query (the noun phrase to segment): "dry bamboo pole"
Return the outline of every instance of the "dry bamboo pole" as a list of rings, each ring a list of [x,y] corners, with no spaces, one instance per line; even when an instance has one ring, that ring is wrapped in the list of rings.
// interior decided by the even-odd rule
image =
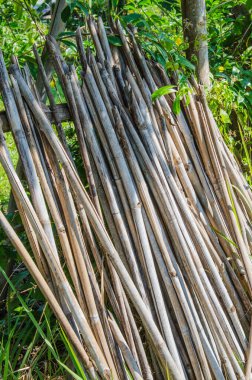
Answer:
[[[58,115],[56,111],[56,104],[54,98],[44,67],[42,60],[38,52],[35,43],[33,47],[33,52],[38,66],[39,74],[42,79],[43,84],[45,88],[46,93],[49,100],[50,105],[55,121],[56,128],[60,139],[64,147],[70,158],[72,157],[67,143],[65,134],[61,123],[58,117]]]
[[[92,39],[95,45],[98,60],[103,66],[105,59],[105,58],[101,44],[99,38],[96,24],[92,16],[90,16],[87,18],[87,22],[89,30],[91,34]]]
[[[150,217],[152,220],[152,227],[155,232],[163,253],[165,256],[166,249],[162,240],[159,230],[157,228],[158,225],[157,218],[153,209],[151,201],[149,197],[147,188],[144,184],[144,180],[142,176],[141,172],[133,152],[123,128],[123,126],[118,113],[115,108],[115,116],[117,123],[118,132],[122,140],[122,145],[135,178],[141,195],[143,203],[149,212]],[[165,276],[164,279],[166,286],[168,285],[168,273],[165,274],[165,265],[160,256],[156,255],[161,273]],[[173,292],[173,288],[170,281],[170,288],[167,288],[168,293],[171,298],[174,307],[175,313],[179,310],[178,305],[175,294]],[[193,323],[193,319],[189,320],[190,325],[195,338],[195,344],[199,339]],[[185,326],[185,321],[183,319],[183,315],[178,312],[177,317],[179,321],[180,319],[181,326]],[[190,314],[189,309],[185,307],[185,315],[189,318]],[[168,267],[170,272],[175,271],[170,264]],[[151,240],[155,247],[157,244],[153,238]],[[187,340],[189,349],[191,348],[190,341]],[[196,347],[200,348],[202,344],[198,343]],[[196,363],[194,361],[195,365],[196,373],[198,372]],[[194,352],[191,356],[191,359],[194,360]],[[208,365],[203,361],[206,369]],[[186,305],[185,299],[182,304]],[[151,231],[149,226],[149,235]],[[180,300],[180,303],[183,299],[183,296]],[[180,327],[184,330],[186,328]],[[180,292],[182,297],[183,293]],[[178,291],[178,285],[177,288]]]
[[[237,264],[237,268],[242,276],[244,274],[244,270],[240,261],[237,257],[238,256],[237,251],[233,252],[233,249],[230,249],[230,247],[226,240],[220,235],[219,236],[220,241],[226,253],[227,254],[234,259]],[[230,233],[227,227],[226,223],[224,223],[223,217],[220,221],[216,216],[217,216],[216,214],[214,219],[213,219],[208,215],[213,226],[225,236],[231,239]],[[204,125],[206,125],[207,122],[201,104],[198,104],[198,108],[199,114],[201,120]],[[204,130],[208,127],[206,126],[202,129]],[[209,155],[209,159],[210,161],[210,157]]]
[[[249,339],[249,345],[247,353],[247,360],[245,370],[245,378],[246,380],[250,380],[251,379],[252,365],[252,348],[251,350],[252,342],[252,318],[251,320],[250,330]]]
[[[252,288],[252,265],[249,259],[248,253],[237,224],[233,210],[228,190],[228,188],[230,192],[233,199],[232,190],[225,166],[222,154],[219,149],[218,140],[215,145],[217,157],[215,169],[217,171],[220,185],[222,190],[225,201],[225,206],[231,220],[232,226],[239,248],[244,265],[246,272],[250,288],[250,291]],[[202,91],[202,100],[204,109],[208,123],[209,133],[207,136],[209,140],[209,144],[213,144],[210,139],[214,140],[214,133],[215,129],[212,125],[212,119],[209,114],[209,110],[206,103],[205,97]]]
[[[93,178],[86,146],[85,140],[83,134],[81,123],[78,113],[76,103],[74,99],[69,74],[69,69],[63,60],[55,40],[48,37],[47,42],[48,48],[53,59],[56,71],[61,82],[62,87],[69,104],[75,127],[77,134],[81,155],[88,181],[91,197],[93,201],[98,212],[101,213],[100,208],[99,201],[97,196],[95,184]]]
[[[110,163],[115,162],[114,156],[110,154],[108,149],[106,148],[107,146],[106,138],[102,129],[99,124],[95,123],[98,128],[99,137],[100,137],[108,159],[118,190],[123,203],[123,205],[131,233],[132,233],[134,242],[137,247],[139,246],[135,229],[131,215],[130,209],[126,200],[126,196],[123,189],[121,185],[121,179],[118,171],[113,164],[113,167]],[[96,107],[98,112],[101,116],[101,122],[111,123],[106,113],[102,100],[98,95],[98,90],[94,81],[91,75],[88,75],[88,71],[87,73],[85,79],[88,86],[90,92],[95,100]],[[130,267],[137,272],[135,275],[137,279],[140,275],[138,274],[139,270],[134,262],[135,260],[131,253],[129,259]],[[141,284],[141,280],[138,280],[139,284],[140,284],[140,288],[142,295],[146,298],[143,288]],[[85,97],[89,96],[85,91]],[[92,112],[92,116],[95,114]]]
[[[123,220],[117,222],[117,228],[121,238],[121,240],[127,260],[130,264],[131,271],[133,272],[134,278],[142,295],[145,296],[145,294],[138,268],[134,255],[131,244],[124,226]],[[86,69],[85,80],[92,97],[95,101],[96,108],[103,122],[107,123],[111,126],[111,122],[107,114],[106,109],[102,100],[99,96],[99,91],[95,82],[92,76],[88,65],[86,65]],[[113,193],[107,187],[107,196],[110,196],[111,201],[115,208],[112,212],[114,217],[119,218],[120,214],[118,207],[116,205],[116,201],[113,196]],[[92,148],[91,138],[95,139],[95,135],[93,132],[93,137],[88,137],[93,130],[90,120],[85,120],[84,126],[86,129],[86,133],[89,140],[89,146]],[[104,170],[105,176],[100,174],[102,180],[103,178],[103,186],[106,186],[105,179],[109,175]],[[99,166],[97,167],[98,171],[101,170],[101,162],[103,162],[103,167],[105,167],[105,163],[102,157],[99,160]],[[81,37],[80,35],[77,35],[78,46],[82,45]],[[83,108],[82,113],[84,119],[85,117],[85,111]],[[85,59],[85,56],[82,56],[82,63]],[[102,135],[103,134],[99,133],[100,138],[102,139]],[[80,50],[80,55],[82,54],[82,50]],[[84,102],[83,104],[79,106],[83,107]]]
[[[52,129],[50,124],[36,101],[36,100],[21,76],[13,66],[14,75],[17,80],[22,93],[32,112],[38,123],[40,130],[44,133],[58,158],[64,167],[69,178],[70,184],[74,187],[79,199],[85,208],[88,217],[97,235],[107,252],[109,258],[119,274],[126,290],[141,318],[144,325],[148,330],[158,356],[163,366],[168,366],[176,379],[180,379],[180,373],[160,333],[151,316],[149,311],[146,307],[117,253],[106,231],[90,201],[76,173]]]
[[[89,357],[64,314],[58,302],[40,271],[32,259],[19,238],[5,217],[1,210],[0,213],[0,223],[2,228],[22,259],[27,268],[38,285],[39,289],[40,289],[55,315],[59,321],[66,333],[69,339],[78,353],[89,374],[92,379],[97,379],[97,375],[91,361],[90,361]]]
[[[82,334],[83,339],[97,366],[99,373],[105,378],[107,378],[110,371],[89,326],[83,313],[68,282],[62,269],[56,257],[48,239],[38,218],[23,188],[9,159],[3,144],[3,140],[2,131],[0,130],[1,143],[0,148],[0,159],[12,186],[19,199],[19,201],[27,215],[28,219],[35,231],[42,249],[55,279],[56,283],[60,289],[67,303]]]
[[[32,75],[30,71],[29,67],[27,63],[25,63],[23,70],[23,74],[24,78],[34,94],[37,100],[40,101],[40,98],[39,93]],[[14,61],[13,63],[15,64],[16,62]]]
[[[97,116],[91,99],[87,89],[83,82],[83,95],[85,99],[88,110],[98,133],[102,146],[107,158],[112,174],[114,180],[116,184],[126,218],[128,225],[125,223],[126,230],[131,232],[133,239],[133,241],[129,243],[132,244],[133,249],[138,246],[137,244],[138,242],[136,233],[130,209],[129,204],[128,206],[126,195],[117,169],[114,161],[114,157],[110,153],[107,141],[102,128],[101,123]],[[125,258],[125,254],[121,257],[125,264],[133,274],[134,278],[139,279],[135,282],[140,284],[141,293],[145,300],[148,305],[149,303],[147,297],[144,279],[143,279],[142,275],[140,278],[139,272],[141,271],[141,266],[138,270],[138,263],[133,255],[127,257],[127,261]],[[109,229],[113,223],[111,219],[108,225]],[[118,203],[120,201],[117,196]],[[118,251],[121,252],[122,248]],[[141,283],[143,280],[143,286]]]
[[[127,188],[127,194],[134,220],[136,225],[146,264],[146,268],[151,268],[148,274],[151,282],[158,314],[160,319],[160,323],[163,329],[163,333],[166,338],[167,344],[177,361],[179,362],[178,353],[176,349],[175,342],[173,344],[173,338],[168,319],[166,319],[165,308],[161,293],[161,289],[159,289],[158,280],[155,272],[154,271],[154,264],[150,248],[146,243],[148,240],[143,221],[141,211],[141,205],[134,187],[134,185],[131,185],[132,179],[126,163],[123,157],[122,152],[120,147],[112,125],[107,115],[104,106],[100,108],[100,109],[105,128],[104,129],[112,151],[113,156],[114,156],[125,188]],[[96,100],[99,93],[96,87]],[[99,160],[99,167],[101,164],[101,160]],[[103,103],[96,101],[101,105]]]
[[[27,135],[27,140],[30,146],[31,152],[33,159],[38,175],[43,192],[48,205],[52,216],[54,220],[64,256],[66,260],[69,271],[74,284],[74,286],[78,296],[78,299],[81,300],[81,294],[79,282],[74,262],[72,257],[72,253],[65,229],[64,224],[61,218],[58,207],[56,205],[56,200],[51,188],[49,180],[44,173],[44,169],[41,164],[41,157],[39,157],[35,142],[32,133],[31,125],[32,121],[28,120],[28,116],[25,111],[25,106],[22,101],[18,86],[14,78],[12,77],[13,88],[17,102],[17,104],[25,131]]]
[[[156,155],[155,154],[153,149],[150,144],[150,141],[154,141],[155,147],[159,153],[159,159],[161,162],[162,167],[165,171],[167,176],[168,176],[172,191],[177,201],[183,209],[184,214],[187,218],[188,222],[192,229],[198,245],[208,264],[211,270],[222,296],[233,322],[238,334],[239,334],[242,343],[246,345],[246,341],[244,341],[244,333],[243,333],[236,314],[231,301],[225,288],[222,284],[219,274],[211,259],[211,257],[208,253],[207,248],[203,240],[198,232],[191,215],[188,211],[187,206],[183,198],[178,190],[175,182],[169,171],[169,167],[165,165],[165,161],[162,156],[162,152],[157,145],[158,141],[154,139],[149,139],[147,143],[149,148],[152,149],[152,154]],[[103,76],[106,81],[106,86],[112,90],[112,86],[107,75]],[[204,272],[201,272],[207,282],[209,286],[208,287],[209,289],[210,284]],[[213,298],[214,296],[216,301],[218,305],[217,299],[212,291]],[[219,306],[219,310],[221,314],[221,309]],[[135,104],[134,109],[138,106]],[[142,122],[139,122],[141,126],[142,125]],[[143,131],[142,126],[141,128],[141,132]],[[144,141],[147,141],[146,137]],[[194,255],[195,259],[197,257]],[[151,136],[153,137],[153,133]]]
[[[209,250],[215,262],[215,264],[218,268],[224,283],[226,287],[238,313],[242,324],[244,317],[245,309],[242,304],[240,298],[240,293],[234,286],[231,280],[235,280],[235,284],[238,280],[229,262],[226,258],[224,252],[220,251],[220,256],[217,256],[213,245],[206,233],[202,225],[196,220],[195,220]],[[242,293],[242,297],[245,297],[244,293]],[[249,305],[248,298],[247,300],[247,305]],[[234,273],[230,277],[228,275]],[[244,322],[246,326],[246,321],[244,321]]]
[[[110,318],[109,319],[109,323],[112,330],[114,336],[121,350],[123,355],[132,375],[134,380],[143,380],[143,378],[140,370],[132,354],[120,330],[115,322],[115,321]]]
[[[132,350],[135,353],[134,342],[132,345],[131,331],[128,326],[127,317],[129,317],[131,321],[131,326],[134,320],[131,311],[128,305],[128,302],[124,294],[121,294],[121,286],[118,287],[118,276],[116,276],[114,268],[111,265],[109,261],[108,263],[117,296],[117,298],[119,301],[120,313],[117,311],[118,307],[114,308],[115,313],[117,317],[121,322],[129,343]],[[110,212],[108,204],[103,192],[102,185],[97,186],[98,190],[99,198],[103,200],[102,202],[104,213],[106,217],[109,228],[111,232],[111,226],[113,226],[113,222],[112,215],[108,218]],[[135,327],[134,332],[134,339],[137,339],[138,345],[138,354],[140,350],[141,363],[143,363],[143,367],[145,371],[148,375],[148,379],[151,379],[150,373],[148,365],[147,359],[141,345],[141,339],[139,339],[139,335],[137,330]],[[100,179],[96,169],[95,170],[92,164],[96,183],[100,183]],[[114,237],[115,233],[115,228],[112,228],[112,238]],[[124,305],[127,306],[127,315],[125,315]],[[119,239],[112,239],[116,241],[115,243],[116,248],[118,244],[117,241]],[[96,262],[101,263],[101,259],[100,259]],[[98,267],[101,267],[101,264],[99,264]],[[111,296],[110,292],[107,293]],[[135,358],[138,356],[135,354]],[[108,289],[111,287],[109,285]],[[106,251],[105,254],[106,257]]]
[[[211,257],[208,253],[207,248],[201,236],[197,231],[197,228],[193,222],[193,219],[187,207],[186,203],[181,195],[171,174],[168,167],[165,163],[164,157],[162,157],[162,152],[161,147],[158,147],[157,140],[153,139],[154,144],[158,151],[159,159],[161,163],[165,175],[166,172],[167,180],[169,177],[169,184],[171,185],[171,189],[178,203],[183,208],[183,212],[187,219],[191,229],[192,229],[193,235],[197,244],[208,264],[209,268],[210,268],[215,279],[216,284],[218,284],[218,288],[222,295],[223,299],[226,304],[227,308],[231,311],[233,306],[230,304],[230,300],[225,288],[220,280],[220,278],[216,269],[212,262]],[[242,342],[244,341],[244,334],[240,328],[238,318],[234,312],[230,312],[231,317],[236,328]]]
[[[133,134],[134,138],[137,139],[138,143],[141,144],[139,139],[134,130],[129,120],[127,115],[124,111],[124,109],[119,105],[117,97],[113,97],[113,101],[119,108],[121,112],[122,117],[123,115],[124,122],[126,122],[128,128],[130,129],[130,133]],[[242,377],[241,370],[237,364],[236,360],[234,357],[231,349],[224,333],[222,331],[221,336],[222,338],[226,348],[232,361],[232,363],[236,369],[236,370]],[[199,287],[201,293],[207,309],[211,306],[205,301],[209,299],[208,298],[202,285],[200,285],[200,289]],[[214,323],[218,325],[218,329],[222,330],[221,329],[219,322],[217,321],[216,316],[212,308],[210,308],[210,317],[213,318]],[[183,237],[180,242],[180,243],[185,251],[187,251],[187,247],[184,243]],[[201,284],[198,277],[197,271],[196,273],[195,268],[193,274],[198,278],[196,282],[197,284]],[[167,203],[168,210],[170,208],[169,203]],[[190,255],[189,253],[187,257],[191,260]],[[191,261],[191,263],[193,269],[194,265]],[[204,274],[204,278],[208,281],[205,275]],[[110,97],[114,94],[110,93]],[[153,186],[153,183],[150,185]],[[108,84],[107,87],[108,89]]]
[[[102,98],[108,114],[112,122],[113,122],[112,105],[101,77],[100,74],[99,70],[98,65],[101,66],[100,65],[98,62],[97,64],[94,57],[91,53],[89,56],[89,67],[91,70],[95,79],[96,79],[96,84],[100,94]],[[86,75],[88,74],[88,70],[87,69]]]
[[[179,223],[185,237],[187,236],[187,242],[191,248],[190,249],[193,254],[194,260],[196,260],[197,266],[198,267],[200,268],[201,266],[200,262],[196,254],[195,256],[194,253],[191,243],[192,244],[183,223],[179,214],[178,212],[177,215],[179,218],[180,223]],[[215,300],[215,306],[218,305],[218,301],[215,296],[215,294],[212,290],[204,271],[201,270],[201,276],[204,281],[205,285],[209,285],[207,287],[210,292],[214,298]],[[219,306],[219,311],[223,318],[225,318],[225,316],[224,316],[221,308]],[[176,206],[173,200],[171,199],[174,205],[175,208]],[[232,333],[232,332],[229,327],[230,333]],[[238,330],[239,328],[239,323],[238,325]],[[242,335],[241,336],[242,338]]]
[[[82,293],[85,297],[87,307],[85,311],[89,315],[89,319],[96,338],[102,348],[107,359],[110,367],[112,369],[114,378],[117,378],[116,372],[113,363],[103,330],[101,324],[100,318],[97,310],[90,280],[94,275],[88,264],[86,249],[81,231],[77,213],[75,209],[74,202],[70,192],[69,186],[65,177],[65,173],[54,166],[54,170],[57,170],[57,178],[60,182],[58,187],[64,210],[67,223],[67,226],[70,237],[71,244],[73,248],[73,253],[76,265],[78,269],[79,277],[82,288]]]
[[[80,217],[82,224],[83,229],[87,238],[87,241],[92,253],[96,263],[99,272],[101,276],[103,275],[105,287],[109,300],[118,319],[120,314],[119,310],[119,306],[112,286],[109,280],[108,274],[107,274],[103,264],[103,259],[100,252],[100,247],[98,247],[93,234],[85,211],[82,205],[79,207]],[[98,185],[98,181],[96,178],[96,174],[93,170],[95,180],[97,187],[98,195],[101,200],[104,199],[100,195],[99,187]],[[107,217],[106,207],[104,207],[104,202],[102,202],[103,208]],[[92,160],[91,164],[92,166]]]
[[[116,84],[115,78],[114,76],[113,69],[112,69],[115,62],[114,61],[113,57],[108,40],[105,28],[101,17],[99,15],[97,24],[98,26],[98,35],[100,40],[101,46],[103,50],[106,61],[108,65],[108,70],[110,74],[110,76],[115,86]]]
[[[16,204],[26,233],[29,238],[29,243],[33,252],[36,264],[42,275],[48,279],[48,284],[49,284],[52,291],[56,291],[53,283],[52,280],[49,268],[39,245],[38,238],[37,240],[36,234],[29,221],[15,193],[12,188],[12,190],[15,201]]]
[[[110,65],[112,67],[114,63],[114,60],[112,55],[107,37],[106,31],[104,25],[102,18],[99,15],[97,24],[98,26],[98,33],[101,44],[101,46],[103,49],[106,60]]]
[[[85,254],[85,260],[87,264],[89,274],[92,284],[94,291],[93,293],[95,298],[98,309],[102,319],[106,337],[108,340],[108,342],[114,361],[116,357],[120,361],[115,363],[121,377],[124,378],[125,376],[125,371],[121,363],[120,354],[116,349],[110,329],[108,323],[105,311],[103,305],[102,297],[100,291],[96,282],[95,275],[88,256]],[[97,264],[98,262],[98,268],[101,273],[103,269],[100,267],[102,266],[101,259],[98,252],[86,215],[85,211],[80,204],[79,209],[80,218],[82,222],[84,230],[89,236],[89,242],[91,242],[92,252],[94,252],[92,248],[95,248],[95,260],[98,256]],[[112,304],[115,312],[117,316],[119,315],[117,301],[114,294],[113,290],[105,274],[105,280],[108,286],[108,289],[110,289],[109,296],[110,302],[112,299]],[[111,299],[112,295],[114,297]]]
[[[143,94],[145,102],[146,102],[147,106],[151,105],[150,99],[145,94],[143,81],[134,60],[132,53],[125,35],[122,27],[120,23],[119,18],[116,23],[116,27],[121,40],[123,45],[122,47],[123,49],[125,58],[128,64],[130,69],[135,76],[141,92]]]
[[[62,210],[62,215],[64,215],[66,226],[72,253],[73,257],[72,258],[76,269],[79,288],[79,292],[76,292],[79,303],[85,315],[90,323],[90,316],[88,312],[87,299],[84,295],[85,291],[84,285],[85,281],[82,277],[82,270],[83,264],[82,251],[79,243],[81,239],[80,234],[80,229],[78,221],[77,212],[76,212],[73,199],[71,195],[70,188],[65,178],[64,169],[60,170],[59,165],[58,166],[53,152],[50,148],[50,146],[46,146],[46,151],[48,158],[50,162],[50,168],[53,174],[53,178],[55,183],[55,187],[61,204]]]
[[[222,332],[221,334],[222,338],[228,351],[231,358],[238,372],[241,370],[237,367],[237,364],[235,360],[227,342],[225,335],[224,336]],[[213,318],[215,325],[217,322],[218,327],[218,331],[221,332],[221,328],[220,325],[216,319],[216,317],[214,313],[212,308],[210,312],[211,314],[210,316],[208,313],[208,318]],[[199,289],[199,286],[200,282],[196,281],[197,286],[197,290],[200,290],[201,288],[201,292],[205,292],[203,287],[201,285]],[[209,308],[208,301],[206,304],[204,301],[206,309],[205,312]],[[205,293],[205,296],[203,296],[203,302],[204,300],[208,300],[208,297]],[[189,274],[190,272],[188,265],[187,267],[186,265],[186,270]],[[184,251],[186,251],[187,250],[186,246],[183,247]],[[197,279],[197,272],[194,271],[194,275],[196,276]],[[173,231],[172,235],[175,236]],[[183,251],[181,251],[181,255],[183,252]],[[190,267],[193,268],[193,267],[194,266]],[[192,266],[192,261],[191,264]],[[190,257],[189,255],[188,257]],[[152,184],[153,186],[153,183]]]
[[[50,221],[44,199],[38,179],[34,164],[33,163],[30,151],[24,132],[18,113],[17,107],[9,84],[8,75],[3,59],[2,52],[0,52],[0,87],[4,103],[6,107],[6,111],[18,149],[23,165],[25,173],[29,186],[33,203],[38,214],[41,222],[53,248],[55,256],[57,253],[57,249],[55,243]]]
[[[125,306],[129,320],[132,331],[133,336],[139,359],[141,370],[143,374],[144,379],[149,380],[153,380],[153,376],[150,367],[148,359],[145,351],[144,348],[136,322],[133,316],[133,314],[126,296],[125,297]]]
[[[95,141],[95,136],[93,133],[93,137],[89,137],[91,132],[92,132],[92,128],[90,125],[90,121],[86,120],[84,124],[86,129],[86,134],[94,157],[97,157],[97,150],[96,148],[96,153],[94,153],[94,149],[96,145]],[[102,161],[102,156],[100,153],[100,156],[99,160],[95,159],[99,164],[98,166],[97,164],[97,169],[101,174],[101,168],[103,167],[104,169],[105,177],[109,177],[106,173],[106,166],[103,160]],[[78,87],[75,88],[76,92],[76,99],[81,99],[80,93],[78,91]],[[124,306],[123,301],[119,295],[120,295],[120,290],[118,290],[118,295],[121,300],[121,306],[124,310]],[[128,331],[128,336],[131,342],[133,342],[131,337],[130,330],[129,328],[125,330]],[[115,210],[115,202],[116,201],[111,198],[107,198],[111,200],[109,201],[114,203],[113,209],[114,208]],[[80,114],[85,118],[85,114],[81,110]],[[118,282],[117,275],[114,281]],[[104,175],[102,175],[100,179],[104,179]],[[127,324],[127,319],[123,322]],[[108,190],[108,187],[107,186],[104,188]],[[125,312],[121,314],[125,316]],[[116,286],[120,286],[119,284]],[[91,138],[92,140],[89,139]],[[134,343],[133,346],[134,348]]]

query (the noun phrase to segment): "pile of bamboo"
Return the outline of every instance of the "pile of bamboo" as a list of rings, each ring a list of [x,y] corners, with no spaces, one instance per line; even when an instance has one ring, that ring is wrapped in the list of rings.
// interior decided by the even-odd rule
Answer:
[[[3,214],[0,212],[0,223],[40,288],[77,352],[84,366],[88,379],[214,379],[250,379],[252,362],[250,340],[252,269],[250,254],[252,239],[251,219],[252,209],[252,193],[238,165],[222,139],[206,101],[203,89],[195,83],[188,106],[182,99],[180,115],[176,116],[172,111],[174,94],[163,96],[152,102],[151,94],[159,87],[176,83],[176,73],[169,79],[164,69],[157,64],[145,59],[132,30],[124,31],[119,22],[113,24],[108,32],[118,35],[123,43],[121,47],[110,46],[102,20],[89,18],[87,24],[95,49],[95,57],[90,49],[84,50],[81,28],[77,31],[76,38],[81,69],[66,63],[55,40],[47,38],[47,47],[63,91],[77,136],[80,155],[88,184],[85,188],[77,171],[57,109],[52,91],[40,57],[34,47],[35,56],[54,118],[54,127],[47,118],[28,69],[20,69],[15,59],[8,72],[0,55],[0,87],[8,120],[21,160],[26,182],[20,180],[12,164],[0,125],[0,161],[6,172],[30,244],[32,255],[28,252]]]

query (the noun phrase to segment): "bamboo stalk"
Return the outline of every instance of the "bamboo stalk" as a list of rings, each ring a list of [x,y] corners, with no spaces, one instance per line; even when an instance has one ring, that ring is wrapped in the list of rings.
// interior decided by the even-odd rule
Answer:
[[[118,255],[106,231],[90,201],[68,158],[53,131],[50,124],[40,108],[33,95],[17,70],[13,66],[12,71],[18,83],[22,93],[41,129],[47,138],[55,153],[65,169],[70,181],[71,185],[74,186],[76,193],[86,209],[87,215],[94,229],[109,257],[112,263],[120,275],[124,286],[141,317],[143,323],[147,329],[156,348],[158,357],[163,365],[168,365],[175,378],[180,380],[180,373],[158,329],[135,286]]]
[[[34,263],[29,254],[15,232],[11,226],[8,222],[1,210],[0,212],[0,222],[1,226],[5,232],[11,242],[19,254],[26,266],[29,271],[38,285],[41,291],[47,300],[52,310],[64,329],[68,337],[82,359],[85,366],[88,370],[89,374],[92,379],[98,379],[94,368],[87,354],[76,335],[73,329],[64,314],[58,302],[38,268]]]
[[[39,242],[48,262],[57,284],[60,288],[63,294],[63,296],[66,300],[82,334],[83,334],[83,338],[97,365],[99,373],[106,378],[108,376],[109,370],[105,360],[93,335],[84,315],[81,310],[77,301],[57,259],[54,254],[54,252],[33,208],[26,194],[23,189],[19,179],[16,174],[11,162],[6,154],[3,144],[2,131],[0,130],[1,143],[0,148],[0,160],[7,174],[15,192],[19,198],[19,200],[27,215],[31,224],[36,232]]]

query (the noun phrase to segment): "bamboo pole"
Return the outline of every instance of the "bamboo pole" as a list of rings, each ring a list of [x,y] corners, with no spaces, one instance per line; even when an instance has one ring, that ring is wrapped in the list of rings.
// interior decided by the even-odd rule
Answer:
[[[118,255],[106,231],[90,201],[83,186],[77,176],[76,173],[63,149],[52,129],[50,124],[40,108],[39,105],[28,87],[22,77],[14,67],[12,67],[13,74],[17,80],[22,93],[41,129],[47,138],[55,153],[65,169],[70,181],[71,185],[74,186],[76,193],[86,210],[87,215],[94,229],[109,257],[112,263],[120,275],[124,286],[133,303],[150,335],[157,352],[157,354],[164,366],[168,365],[175,378],[180,380],[180,373],[159,331],[135,286]]]
[[[77,351],[89,373],[90,377],[93,379],[97,379],[97,375],[94,368],[92,363],[89,358],[88,355],[77,337],[73,329],[64,314],[58,302],[40,271],[32,259],[22,243],[2,212],[0,210],[0,223],[2,228],[22,259],[27,268],[33,277],[38,286],[45,298],[48,302],[52,310],[62,326],[71,342]]]

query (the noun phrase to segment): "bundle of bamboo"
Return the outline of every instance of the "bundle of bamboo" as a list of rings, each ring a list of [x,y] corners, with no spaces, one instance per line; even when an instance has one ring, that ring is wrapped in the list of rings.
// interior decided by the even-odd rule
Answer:
[[[0,124],[0,161],[8,176],[31,248],[31,256],[0,211],[0,224],[17,250],[48,302],[82,360],[88,379],[165,379],[170,376],[175,379],[251,379],[252,360],[250,319],[251,314],[252,267],[249,254],[252,244],[251,216],[252,212],[252,193],[232,155],[226,147],[207,104],[203,89],[194,82],[189,105],[182,100],[180,115],[172,113],[173,93],[151,101],[151,95],[158,87],[176,82],[176,73],[171,81],[164,70],[157,64],[146,60],[131,29],[127,35],[119,23],[112,23],[112,31],[121,37],[122,47],[110,46],[102,20],[89,18],[87,23],[97,56],[84,49],[81,28],[77,31],[76,38],[81,66],[81,81],[73,66],[66,65],[55,39],[48,37],[47,46],[63,91],[76,132],[81,157],[89,187],[85,189],[76,169],[42,62],[35,46],[34,52],[53,115],[56,132],[45,113],[28,69],[21,70],[15,61],[10,68],[10,77],[0,54],[0,87],[8,119],[24,169],[30,196],[26,192],[12,164]]]

